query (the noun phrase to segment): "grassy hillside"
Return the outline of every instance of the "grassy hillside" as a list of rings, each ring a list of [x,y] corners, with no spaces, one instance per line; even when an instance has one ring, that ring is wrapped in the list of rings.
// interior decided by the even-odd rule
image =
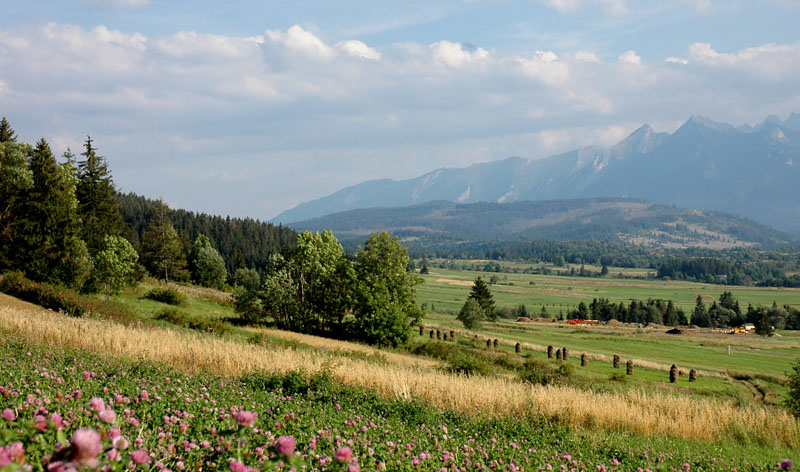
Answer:
[[[116,411],[116,424],[127,437],[141,441],[121,454],[128,461],[133,450],[143,449],[167,466],[203,464],[206,469],[226,469],[232,460],[270,468],[278,435],[293,435],[302,460],[313,470],[336,470],[329,461],[341,447],[348,446],[364,470],[435,470],[454,466],[502,469],[510,464],[529,470],[550,465],[595,469],[599,464],[611,470],[666,467],[708,469],[719,463],[762,471],[790,454],[788,448],[800,446],[800,423],[779,409],[748,397],[747,387],[720,373],[731,367],[721,359],[708,357],[699,381],[690,385],[684,377],[670,387],[659,363],[684,350],[701,355],[709,341],[691,337],[682,344],[659,344],[644,352],[647,334],[631,332],[597,333],[537,325],[522,331],[509,322],[490,326],[475,339],[460,330],[456,342],[442,342],[419,336],[403,350],[391,351],[271,329],[238,327],[224,292],[172,285],[185,299],[177,308],[187,318],[222,324],[225,330],[191,329],[159,318],[158,313],[173,306],[143,298],[157,284],[145,284],[116,296],[89,296],[97,305],[114,307],[113,321],[101,309],[79,318],[44,310],[0,294],[0,326],[3,364],[12,368],[13,387],[21,394],[1,400],[19,418],[15,424],[0,421],[0,433],[24,442],[30,463],[51,452],[57,430],[33,428],[37,411],[20,400],[30,394],[45,400],[80,388],[84,400],[73,397],[48,408],[70,419],[63,432],[68,438],[78,425],[105,428],[96,414],[79,406],[95,395]],[[616,376],[604,354],[615,350],[600,339],[604,336],[636,346],[629,357],[636,360],[635,374],[629,378]],[[468,376],[452,372],[454,358],[435,354],[449,352],[493,363],[494,375]],[[516,375],[519,366],[530,374],[540,368],[565,374],[567,381],[544,385],[519,382]],[[547,360],[536,340],[571,347],[572,359],[559,365]],[[237,427],[234,417],[239,409],[258,412],[258,431]],[[170,442],[159,440],[157,432],[165,415],[177,417]],[[484,335],[504,339],[495,352],[481,354]],[[774,363],[774,345],[736,344],[736,349],[768,350],[767,363]],[[198,444],[208,440],[209,447],[172,450],[168,444],[185,440]],[[452,327],[452,318],[438,312],[425,322]],[[581,350],[592,354],[589,366],[581,367],[577,359]],[[228,433],[244,439],[244,448],[230,447]],[[522,354],[513,353],[516,340],[525,340]],[[771,378],[751,378],[753,388]],[[785,339],[787,349],[796,349],[796,341]],[[225,434],[208,434],[212,425]],[[143,399],[141,390],[148,390],[150,399]],[[117,395],[104,394],[102,385]]]

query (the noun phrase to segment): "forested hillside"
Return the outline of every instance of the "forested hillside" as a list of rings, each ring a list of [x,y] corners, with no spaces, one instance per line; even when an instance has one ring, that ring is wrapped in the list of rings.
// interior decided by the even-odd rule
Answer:
[[[58,159],[44,137],[34,145],[19,141],[9,122],[4,117],[0,123],[0,272],[17,271],[35,281],[70,287],[86,292],[116,292],[142,278],[147,270],[153,276],[166,280],[191,281],[206,286],[222,288],[237,267],[264,269],[271,254],[295,243],[296,233],[290,229],[250,219],[226,218],[170,209],[162,202],[131,194],[119,195],[106,157],[99,155],[91,136],[87,138],[78,157],[68,150]]]
[[[206,235],[223,258],[228,272],[232,274],[236,268],[245,267],[254,268],[259,270],[265,268],[271,254],[278,252],[281,248],[295,244],[297,233],[290,228],[248,218],[232,218],[193,212],[181,209],[168,209],[167,215],[186,246],[201,234]],[[130,238],[136,248],[141,246],[141,240],[149,221],[159,202],[133,193],[117,195],[122,219],[130,229]]]
[[[707,212],[650,203],[642,200],[622,198],[593,198],[587,199],[528,201],[505,203],[484,202],[465,204],[440,201],[405,207],[388,207],[353,210],[291,224],[293,228],[315,230],[331,229],[343,240],[364,238],[368,234],[379,231],[389,231],[416,245],[438,244],[446,240],[456,242],[498,240],[593,240],[631,243],[642,246],[672,248],[695,247],[718,249],[784,245],[793,242],[793,237],[753,221],[717,212]]]

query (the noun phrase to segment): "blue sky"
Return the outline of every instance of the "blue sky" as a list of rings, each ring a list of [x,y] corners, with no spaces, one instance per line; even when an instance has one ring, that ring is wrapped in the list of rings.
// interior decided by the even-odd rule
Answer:
[[[668,2],[623,0],[373,1],[259,1],[65,0],[8,3],[0,20],[0,109],[25,140],[49,139],[56,150],[78,149],[85,134],[91,134],[109,161],[120,189],[163,199],[174,206],[212,213],[269,218],[297,204],[371,178],[407,178],[444,166],[460,166],[517,155],[534,159],[586,145],[609,146],[645,122],[660,131],[672,131],[693,113],[737,124],[758,122],[771,113],[783,117],[800,109],[800,0],[745,1],[679,0]]]

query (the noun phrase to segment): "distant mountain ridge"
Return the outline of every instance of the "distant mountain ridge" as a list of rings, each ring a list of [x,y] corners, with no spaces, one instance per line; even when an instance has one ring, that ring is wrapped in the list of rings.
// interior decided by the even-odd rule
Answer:
[[[786,121],[771,116],[756,126],[736,127],[694,115],[672,134],[655,132],[649,125],[642,126],[620,142],[608,148],[591,146],[539,160],[528,160],[517,157],[459,168],[442,168],[412,179],[398,181],[387,179],[367,181],[341,190],[329,196],[301,204],[280,214],[272,221],[290,223],[357,208],[406,206],[437,200],[464,203],[607,197],[632,197],[663,204],[738,214],[786,231],[800,234],[800,115],[792,114]]]
[[[373,232],[386,231],[399,236],[405,242],[423,246],[445,242],[516,240],[598,240],[667,248],[700,247],[715,249],[785,245],[796,241],[791,236],[750,220],[716,212],[707,212],[653,204],[642,200],[621,198],[595,198],[587,199],[512,202],[508,203],[485,202],[465,204],[442,201],[435,201],[407,207],[383,207],[353,210],[291,224],[294,229],[317,231],[331,229],[347,246],[353,246]]]

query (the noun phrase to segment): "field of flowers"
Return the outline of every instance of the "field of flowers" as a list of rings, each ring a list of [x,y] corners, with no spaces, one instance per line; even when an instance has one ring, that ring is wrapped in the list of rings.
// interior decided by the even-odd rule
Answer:
[[[740,448],[704,443],[617,434],[599,436],[567,429],[544,420],[491,419],[442,411],[413,401],[387,400],[364,389],[341,386],[322,373],[309,377],[293,371],[285,375],[248,374],[238,379],[209,374],[190,375],[147,361],[121,359],[24,341],[0,331],[0,470],[35,470],[62,471],[88,469],[117,470],[323,470],[340,471],[379,470],[420,471],[493,470],[580,470],[603,471],[672,470],[789,470],[792,466],[788,451],[769,451],[762,457],[750,456]]]

